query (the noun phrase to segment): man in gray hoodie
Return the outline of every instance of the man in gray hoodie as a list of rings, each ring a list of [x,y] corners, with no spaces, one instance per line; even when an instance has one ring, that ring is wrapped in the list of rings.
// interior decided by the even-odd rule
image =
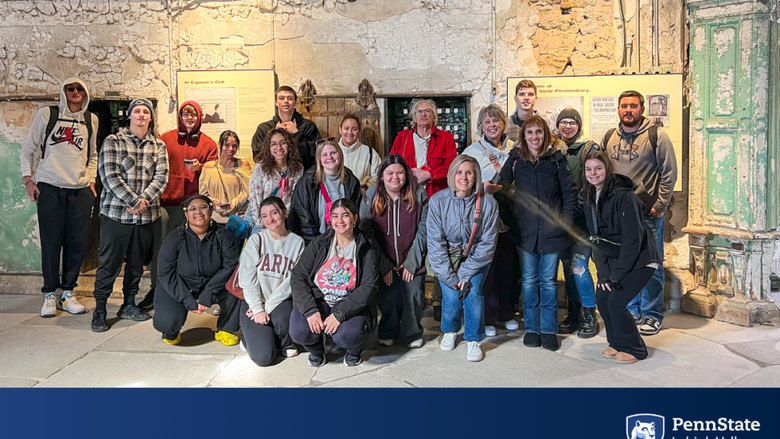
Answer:
[[[98,129],[98,118],[87,110],[90,98],[86,84],[79,78],[72,77],[65,80],[60,90],[60,100],[57,106],[43,107],[37,112],[20,152],[21,173],[27,195],[37,206],[44,284],[41,291],[46,295],[40,313],[41,317],[54,317],[58,308],[73,314],[84,314],[86,310],[72,293],[77,284],[79,272],[87,251],[90,218],[96,194],[94,189],[97,170],[96,137]],[[57,289],[63,290],[60,296],[55,295]]]
[[[665,228],[664,214],[671,200],[673,190],[677,177],[676,157],[672,143],[668,135],[643,116],[645,99],[641,93],[632,90],[622,92],[618,101],[619,127],[606,133],[603,143],[604,149],[612,158],[616,173],[629,177],[637,187],[635,191],[645,204],[645,222],[653,233],[662,259],[664,255],[663,240]],[[640,333],[644,335],[654,335],[660,331],[663,318],[664,282],[664,265],[659,263],[654,276],[642,292],[627,306],[640,326]]]

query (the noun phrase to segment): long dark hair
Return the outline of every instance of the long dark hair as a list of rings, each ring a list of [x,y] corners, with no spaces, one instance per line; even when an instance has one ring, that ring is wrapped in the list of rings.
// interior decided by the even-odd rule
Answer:
[[[290,133],[283,129],[275,128],[267,133],[260,150],[255,160],[260,166],[262,171],[267,175],[272,175],[276,168],[276,162],[271,152],[270,142],[272,137],[276,134],[281,134],[288,145],[287,160],[289,175],[293,175],[303,168],[302,162],[296,141]]]
[[[390,154],[382,160],[378,173],[378,177],[376,183],[377,188],[372,207],[375,212],[380,216],[384,214],[385,210],[391,201],[384,183],[383,176],[385,170],[390,166],[396,164],[401,165],[405,173],[405,182],[400,191],[400,198],[408,203],[407,211],[412,212],[416,198],[417,186],[417,182],[414,178],[408,165],[400,155],[394,154]]]
[[[553,136],[547,124],[544,119],[537,115],[533,115],[526,119],[521,129],[519,151],[521,158],[529,162],[534,163],[540,158],[549,152],[551,153],[555,152],[555,144],[553,141]],[[538,156],[534,157],[532,154],[525,138],[525,130],[530,126],[534,126],[542,128],[544,135],[544,142]]]
[[[610,186],[615,177],[614,169],[614,165],[610,157],[604,151],[596,150],[588,154],[585,158],[585,162],[588,160],[597,160],[603,163],[605,167],[605,179],[602,187],[602,191]],[[589,182],[584,172],[584,161],[583,164],[583,174],[584,186],[587,198],[590,202],[595,202],[596,194],[596,187]]]

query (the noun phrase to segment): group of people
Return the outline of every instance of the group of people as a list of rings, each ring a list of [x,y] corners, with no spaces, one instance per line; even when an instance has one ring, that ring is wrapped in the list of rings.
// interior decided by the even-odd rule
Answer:
[[[134,99],[128,107],[129,127],[107,137],[97,154],[97,118],[88,111],[89,93],[86,84],[76,77],[64,81],[58,106],[39,109],[21,152],[22,177],[29,198],[37,203],[41,241],[44,301],[40,316],[53,317],[59,308],[74,315],[86,312],[73,293],[85,255],[97,174],[103,183],[100,205],[100,240],[91,330],[108,331],[106,304],[124,264],[123,301],[116,317],[138,321],[151,319],[166,344],[179,344],[187,316],[218,305],[216,339],[227,345],[240,345],[257,365],[268,366],[276,356],[296,356],[301,345],[309,352],[309,365],[320,367],[327,361],[328,340],[347,351],[342,360],[348,366],[360,365],[364,343],[376,328],[380,345],[401,344],[413,349],[424,346],[425,275],[434,277],[434,317],[441,322],[441,350],[454,350],[463,321],[467,361],[483,360],[481,343],[501,327],[516,331],[518,302],[523,312],[525,346],[559,349],[558,333],[592,337],[600,332],[597,308],[604,322],[609,345],[603,354],[625,364],[644,359],[648,353],[640,336],[659,332],[663,316],[663,219],[677,177],[674,151],[668,136],[644,117],[644,96],[633,90],[619,95],[620,124],[599,142],[582,138],[583,118],[576,109],[562,109],[555,122],[535,111],[536,87],[529,79],[519,82],[515,91],[516,111],[509,117],[494,103],[478,113],[479,139],[458,155],[452,134],[437,127],[437,106],[431,99],[414,100],[410,108],[415,126],[399,133],[386,157],[361,142],[361,119],[349,113],[339,125],[340,140],[321,138],[317,126],[294,109],[298,97],[292,88],[282,85],[275,92],[276,116],[258,126],[251,145],[254,164],[238,157],[240,141],[236,132],[224,131],[216,143],[199,130],[204,116],[198,102],[184,102],[178,110],[178,128],[156,137],[149,127],[155,113],[148,99]],[[558,323],[557,271],[563,263],[568,304],[566,319]],[[152,288],[140,303],[135,303],[145,265],[151,265]],[[598,271],[595,285],[588,267],[592,257]]]

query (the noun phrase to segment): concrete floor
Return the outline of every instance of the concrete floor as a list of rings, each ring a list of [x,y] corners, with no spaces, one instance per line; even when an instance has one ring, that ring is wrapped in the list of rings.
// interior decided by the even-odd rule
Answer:
[[[632,365],[620,365],[600,354],[606,346],[605,332],[590,340],[582,340],[574,336],[560,337],[562,348],[557,352],[522,346],[522,331],[509,332],[499,329],[499,334],[484,341],[485,359],[479,363],[466,362],[466,344],[460,340],[454,352],[444,352],[439,349],[440,329],[428,310],[424,319],[426,346],[415,351],[400,347],[381,348],[371,342],[364,351],[362,365],[352,368],[343,366],[341,353],[330,353],[326,366],[319,368],[308,367],[305,353],[294,358],[280,359],[271,367],[259,368],[237,347],[226,347],[212,338],[216,317],[209,315],[190,315],[179,346],[166,346],[149,321],[139,323],[110,319],[110,331],[99,334],[90,331],[91,312],[77,317],[64,313],[45,320],[38,315],[42,299],[39,295],[4,295],[0,296],[0,387],[250,387],[263,386],[286,387],[532,387],[780,387],[780,328],[765,326],[745,328],[684,314],[667,315],[661,334],[644,338],[651,352],[648,359]],[[112,300],[109,304],[109,316],[116,312],[120,302]],[[82,303],[90,310],[95,307],[92,298],[82,298]]]

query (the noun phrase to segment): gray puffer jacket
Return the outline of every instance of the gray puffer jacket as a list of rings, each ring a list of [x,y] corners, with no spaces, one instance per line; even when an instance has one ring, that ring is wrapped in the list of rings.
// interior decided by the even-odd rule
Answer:
[[[481,269],[492,261],[497,241],[498,204],[491,195],[482,193],[482,221],[470,250],[457,273],[452,271],[448,251],[449,247],[460,246],[465,250],[473,227],[476,193],[464,198],[458,198],[452,190],[444,189],[433,195],[429,203],[427,230],[428,253],[430,264],[433,270],[446,285],[455,288],[458,283],[468,281]]]

